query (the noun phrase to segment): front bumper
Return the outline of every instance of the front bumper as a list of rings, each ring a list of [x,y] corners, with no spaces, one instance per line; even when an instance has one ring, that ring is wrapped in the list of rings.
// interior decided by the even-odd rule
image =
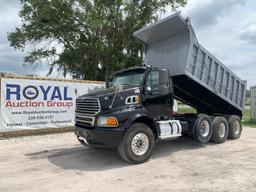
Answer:
[[[75,129],[75,133],[77,136],[85,138],[90,145],[100,147],[113,148],[117,146],[121,141],[124,134],[124,129],[120,128],[103,128],[97,127],[92,129],[91,127],[80,127],[76,125]]]

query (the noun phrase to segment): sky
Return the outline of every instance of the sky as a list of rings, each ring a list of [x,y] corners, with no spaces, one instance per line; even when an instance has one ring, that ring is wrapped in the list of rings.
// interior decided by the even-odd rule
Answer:
[[[190,17],[197,37],[201,45],[203,46],[233,71],[243,80],[247,80],[248,88],[251,86],[256,85],[256,7],[256,0],[188,0],[187,6],[180,8],[181,14],[185,17]],[[9,45],[7,38],[7,33],[15,30],[15,27],[21,26],[21,21],[18,15],[20,8],[19,0],[0,0],[0,71],[5,71],[21,75],[32,74],[40,76],[45,76],[48,71],[47,65],[43,65],[35,67],[27,66],[22,66],[24,53],[16,50]],[[61,77],[61,73],[55,72],[51,77]],[[170,10],[166,12],[165,16],[171,15],[172,11]]]

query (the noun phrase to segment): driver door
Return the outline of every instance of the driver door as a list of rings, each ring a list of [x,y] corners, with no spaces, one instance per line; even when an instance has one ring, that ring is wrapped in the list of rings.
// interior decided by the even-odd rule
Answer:
[[[173,101],[170,84],[169,73],[167,70],[151,70],[148,74],[146,78],[146,80],[144,88],[144,98],[143,103],[146,109],[151,115],[154,119],[158,119],[162,116],[171,116],[172,112],[172,107]]]

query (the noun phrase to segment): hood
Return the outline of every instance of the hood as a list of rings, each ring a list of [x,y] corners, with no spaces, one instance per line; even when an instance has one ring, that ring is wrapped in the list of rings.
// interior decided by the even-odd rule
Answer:
[[[96,97],[103,96],[114,93],[116,89],[113,87],[108,88],[102,87],[100,88],[95,88],[94,90],[90,90],[87,94],[81,96],[81,97],[85,96],[86,97]]]
[[[140,89],[139,87],[135,87],[124,86],[120,87],[116,87],[104,88],[99,88],[91,91],[90,93],[82,95],[83,96],[78,97],[79,100],[81,100],[88,97],[91,97],[99,99],[101,107],[103,110],[109,109],[109,107],[112,103],[112,108],[116,108],[125,105],[125,100],[128,96],[141,94],[140,93]],[[114,104],[113,101],[113,100],[114,98]]]

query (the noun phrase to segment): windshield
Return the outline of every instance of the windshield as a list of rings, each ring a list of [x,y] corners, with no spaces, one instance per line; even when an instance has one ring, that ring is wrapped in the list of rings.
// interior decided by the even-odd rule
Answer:
[[[113,86],[122,85],[133,86],[137,86],[141,85],[142,79],[143,81],[144,73],[146,71],[142,70],[137,70],[139,71],[130,71],[119,74],[116,75],[113,80],[112,83]]]

